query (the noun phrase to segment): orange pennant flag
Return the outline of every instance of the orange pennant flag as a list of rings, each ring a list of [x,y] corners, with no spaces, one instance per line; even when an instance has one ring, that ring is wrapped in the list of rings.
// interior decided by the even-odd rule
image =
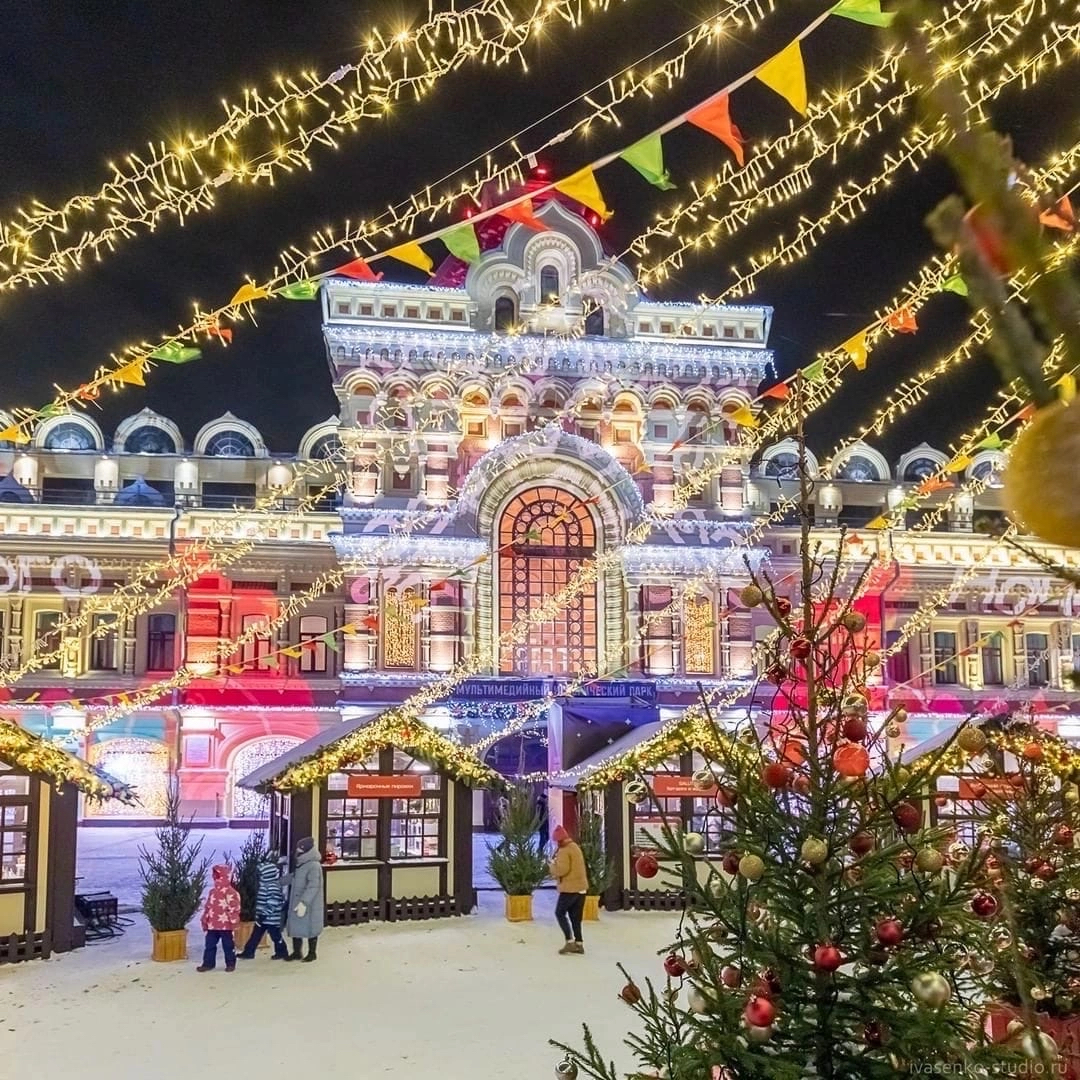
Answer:
[[[122,384],[141,386],[145,386],[144,371],[145,360],[139,359],[129,363],[111,373],[109,377],[111,381]]]
[[[1015,419],[1019,421],[1026,421],[1032,417],[1036,411],[1034,404],[1029,404],[1021,409],[1016,415]]]
[[[590,166],[575,173],[554,185],[554,189],[594,211],[605,221],[613,216],[613,212],[608,209],[596,179],[595,172]]]
[[[862,330],[841,345],[841,349],[851,361],[858,371],[865,370],[868,356],[867,334],[865,330]]]
[[[1067,232],[1075,231],[1076,224],[1076,216],[1067,194],[1058,203],[1055,209],[1043,211],[1039,216],[1039,222],[1045,226]]]
[[[805,116],[807,112],[808,96],[805,72],[800,43],[796,40],[792,42],[755,72],[756,77],[786,100],[796,111]]]
[[[245,282],[234,295],[230,302],[230,306],[237,306],[260,299],[266,298],[269,294],[265,288],[259,287],[250,282]]]
[[[899,333],[915,333],[918,329],[918,324],[910,308],[906,305],[888,315],[887,324],[888,328]]]
[[[762,392],[759,396],[762,399],[767,399],[786,400],[790,395],[790,388],[786,382],[782,382]]]
[[[527,199],[507,207],[500,211],[500,215],[513,222],[522,224],[536,231],[547,231],[549,227],[544,224],[540,219],[535,216],[532,199]]]
[[[729,94],[725,92],[699,106],[686,115],[687,121],[715,136],[732,151],[740,167],[745,166],[744,140],[741,133],[731,120]]]

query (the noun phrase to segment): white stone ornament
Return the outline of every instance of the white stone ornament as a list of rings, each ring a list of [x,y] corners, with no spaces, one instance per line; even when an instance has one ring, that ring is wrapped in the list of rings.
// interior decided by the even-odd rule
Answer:
[[[701,989],[695,986],[691,986],[687,991],[687,1002],[691,1012],[701,1015],[708,1013],[710,1009],[710,1003],[709,998],[705,995]]]

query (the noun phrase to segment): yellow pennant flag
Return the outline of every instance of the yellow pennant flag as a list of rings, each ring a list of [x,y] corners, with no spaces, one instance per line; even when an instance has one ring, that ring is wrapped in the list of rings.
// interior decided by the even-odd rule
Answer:
[[[879,515],[867,523],[866,528],[873,530],[881,530],[886,528],[888,524],[887,519],[883,516]]]
[[[613,214],[606,205],[595,176],[594,170],[590,167],[581,170],[555,185],[555,190],[580,203],[597,213],[604,220],[609,219]]]
[[[301,658],[303,654],[303,650],[301,648],[294,646],[287,647],[284,647],[279,650],[281,653],[292,658]]]
[[[227,673],[235,675],[242,674],[245,669],[243,665],[228,665],[226,668]]]
[[[954,474],[959,473],[972,464],[973,459],[966,455],[960,455],[946,465],[946,472]]]
[[[418,611],[427,606],[427,599],[421,596],[415,596],[408,598],[407,603],[414,611]]]
[[[108,377],[111,381],[128,385],[145,386],[144,371],[145,360],[139,359],[129,363],[111,373]]]
[[[13,443],[17,445],[24,445],[30,443],[30,436],[25,433],[18,425],[12,425],[0,431],[0,441]]]
[[[865,370],[868,356],[867,336],[866,331],[862,330],[841,345],[841,349],[859,371]]]
[[[256,286],[252,283],[246,281],[235,294],[230,302],[230,306],[237,306],[246,303],[265,298],[269,295],[268,291],[264,288]]]
[[[747,404],[739,407],[729,414],[727,418],[738,426],[754,428],[758,426],[758,421]]]
[[[350,623],[339,628],[341,633],[346,636],[354,636],[357,632],[357,625]]]
[[[796,111],[805,116],[807,112],[808,97],[805,71],[800,44],[797,39],[765,63],[755,74],[758,79],[785,99]]]
[[[1066,404],[1071,403],[1075,398],[1077,389],[1075,376],[1070,373],[1066,373],[1053,384],[1059,391],[1059,398]]]
[[[433,261],[416,242],[410,242],[390,249],[385,254],[400,261],[417,268],[431,275],[434,268]]]
[[[23,703],[27,704],[35,702],[40,696],[40,691],[35,691],[29,695],[25,698]]]

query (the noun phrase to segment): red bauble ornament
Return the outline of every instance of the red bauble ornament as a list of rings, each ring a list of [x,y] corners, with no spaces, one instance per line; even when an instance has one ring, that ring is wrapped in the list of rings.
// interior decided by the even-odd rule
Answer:
[[[335,864],[338,858],[337,853],[331,850],[328,850],[324,853],[322,861],[324,865],[331,865]]]
[[[904,928],[902,923],[894,918],[886,918],[879,921],[875,928],[875,934],[879,942],[885,947],[894,947],[900,944],[904,937]]]
[[[945,807],[950,801],[948,797],[943,795],[937,795],[934,799],[935,805],[939,807]]]
[[[866,737],[868,729],[867,721],[864,717],[857,715],[849,715],[844,720],[841,727],[841,732],[844,738],[856,743],[862,742]]]
[[[619,997],[628,1004],[633,1005],[641,1001],[641,990],[632,982],[625,985],[620,992]]]
[[[812,642],[807,638],[801,636],[793,639],[790,645],[790,653],[795,659],[804,660],[810,657],[813,647]]]
[[[834,768],[841,776],[850,777],[857,777],[865,775],[870,765],[869,753],[865,748],[857,743],[848,743],[838,748],[834,754],[833,759]]]
[[[754,993],[772,998],[780,994],[782,987],[779,977],[772,968],[765,968],[755,981],[753,988]]]
[[[738,874],[738,868],[741,855],[735,851],[729,851],[723,856],[721,865],[724,872],[732,876]]]
[[[674,953],[670,953],[665,959],[663,964],[666,974],[674,978],[680,977],[686,973],[687,969],[687,965],[683,958]]]
[[[1035,872],[1035,876],[1044,881],[1048,881],[1052,880],[1056,877],[1057,873],[1056,869],[1048,862],[1042,862]]]
[[[1026,779],[1021,773],[1015,773],[1010,778],[1010,782],[1015,789],[1023,789],[1026,784]]]
[[[715,795],[715,800],[718,806],[730,809],[735,807],[738,799],[738,793],[734,789],[724,786],[719,786]]]
[[[811,789],[811,784],[809,778],[805,775],[799,774],[793,779],[791,787],[793,791],[797,794],[804,797],[809,796]]]
[[[874,849],[875,845],[875,839],[872,833],[865,831],[860,831],[853,836],[849,842],[849,846],[852,852],[860,856],[865,855]]]
[[[971,901],[971,909],[976,916],[983,919],[988,919],[994,916],[998,909],[998,902],[994,896],[989,893],[981,892],[975,895]]]
[[[1073,831],[1069,826],[1062,824],[1057,827],[1053,836],[1053,841],[1057,846],[1068,847],[1073,846],[1074,840],[1074,835]]]
[[[752,996],[748,1000],[744,1010],[744,1016],[748,1024],[757,1027],[767,1027],[772,1024],[776,1016],[776,1009],[773,1003],[768,998],[759,996]]]
[[[893,818],[899,828],[906,833],[916,832],[920,827],[922,822],[922,814],[918,807],[911,803],[904,801],[895,806],[893,812]]]
[[[721,969],[720,976],[723,985],[731,989],[734,989],[740,986],[742,981],[742,974],[739,968],[732,965],[726,965]]]
[[[790,600],[785,597],[776,597],[775,602],[777,610],[781,617],[786,617],[791,614],[792,606]]]
[[[1039,762],[1043,760],[1044,753],[1042,747],[1037,743],[1032,742],[1025,745],[1021,752],[1024,759],[1033,762]]]
[[[659,869],[657,858],[648,852],[639,856],[635,862],[635,869],[638,876],[645,878],[651,878],[656,876]]]
[[[1026,858],[1023,865],[1027,873],[1034,873],[1041,864],[1042,861],[1039,857],[1034,856]]]
[[[815,947],[813,954],[813,964],[816,969],[823,972],[832,972],[838,969],[843,963],[843,958],[838,948],[831,944],[822,944]]]
[[[878,1021],[868,1021],[864,1027],[863,1037],[865,1042],[868,1047],[875,1048],[882,1046],[887,1037],[887,1030],[885,1026]]]
[[[787,787],[792,780],[792,770],[786,765],[781,762],[771,762],[763,768],[762,773],[763,782],[772,789],[777,790]]]
[[[978,780],[974,780],[968,783],[969,792],[973,799],[980,800],[987,794],[987,788],[985,784]]]

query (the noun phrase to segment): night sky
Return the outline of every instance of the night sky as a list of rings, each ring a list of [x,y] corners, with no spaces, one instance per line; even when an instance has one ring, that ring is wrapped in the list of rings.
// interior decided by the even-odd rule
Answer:
[[[316,147],[314,170],[253,189],[222,188],[217,209],[128,242],[105,261],[54,285],[0,295],[1,406],[38,405],[51,398],[51,384],[76,385],[125,343],[157,337],[190,317],[193,298],[212,308],[227,300],[246,274],[266,277],[282,247],[303,241],[324,223],[367,217],[456,168],[712,14],[716,7],[701,0],[612,0],[612,9],[573,31],[561,24],[529,52],[529,75],[518,67],[463,69],[443,79],[425,102],[403,101],[389,120],[366,121],[336,152]],[[5,218],[32,195],[50,203],[100,186],[108,159],[168,135],[217,125],[222,97],[236,100],[245,85],[270,86],[272,74],[312,68],[324,73],[356,58],[365,30],[373,24],[395,28],[426,17],[426,0],[293,4],[256,0],[160,2],[112,0],[62,4],[9,0],[4,6],[5,65],[0,66],[0,213]],[[147,405],[177,421],[189,444],[200,425],[229,409],[258,426],[272,450],[293,453],[303,431],[335,412],[316,304],[277,302],[260,307],[258,328],[242,323],[229,350],[207,346],[203,359],[183,367],[159,366],[144,389],[130,388],[93,414],[110,438],[119,419]],[[771,342],[783,375],[859,329],[933,251],[922,217],[954,185],[944,165],[932,162],[916,178],[909,172],[854,225],[836,228],[808,260],[763,274],[754,300],[776,308]],[[655,127],[771,55],[826,6],[782,0],[782,14],[699,53],[682,85],[623,111],[624,128],[600,127],[541,156],[561,176]],[[897,124],[854,154],[820,171],[812,192],[760,215],[756,226],[719,249],[691,260],[656,298],[687,299],[725,287],[730,266],[796,228],[799,214],[819,213],[842,180],[870,176],[902,128]],[[815,443],[838,437],[866,418],[891,385],[963,336],[968,311],[962,298],[943,294],[920,315],[921,331],[879,350],[811,430]],[[666,163],[681,191],[660,193],[620,161],[600,172],[599,181],[616,216],[601,229],[610,250],[622,250],[656,214],[723,163],[727,150],[705,133],[686,125],[665,139]],[[1018,156],[1037,165],[1076,130],[1075,70],[1068,68],[1026,93],[1014,92],[995,110],[994,122],[1013,136]],[[934,399],[911,414],[878,446],[894,457],[924,438],[941,446],[992,399],[998,376],[987,361],[938,382]],[[882,42],[882,31],[834,17],[804,45],[810,89],[850,84]],[[733,116],[751,143],[784,132],[792,114],[779,97],[753,83],[733,96]],[[580,114],[580,105],[522,138],[523,150],[538,144]],[[389,262],[388,278],[423,280],[408,268]]]

